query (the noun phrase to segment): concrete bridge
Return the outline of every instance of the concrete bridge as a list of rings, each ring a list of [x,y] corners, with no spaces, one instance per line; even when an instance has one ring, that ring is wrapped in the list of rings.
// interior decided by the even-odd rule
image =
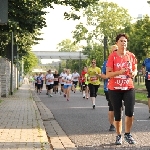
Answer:
[[[32,51],[38,58],[43,59],[58,59],[65,60],[69,59],[76,60],[80,60],[87,59],[87,55],[84,55],[81,51],[71,52],[67,52],[53,51]]]

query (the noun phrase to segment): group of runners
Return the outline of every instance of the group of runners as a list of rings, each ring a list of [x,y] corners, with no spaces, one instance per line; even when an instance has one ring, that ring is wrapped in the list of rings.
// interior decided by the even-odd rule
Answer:
[[[63,71],[59,74],[57,70],[56,70],[53,74],[51,70],[49,70],[48,69],[47,74],[37,73],[34,75],[34,80],[35,90],[36,90],[38,94],[40,94],[43,88],[43,85],[45,82],[46,86],[46,91],[47,89],[46,95],[48,95],[48,97],[52,97],[53,96],[52,93],[59,93],[60,95],[63,94],[64,98],[65,96],[68,102],[70,98],[70,91],[72,91],[75,93],[76,93],[76,89],[79,84],[80,89],[83,94],[83,98],[89,99],[88,93],[89,95],[87,76],[87,67],[84,67],[83,71],[82,71],[81,75],[75,70],[72,74],[70,70],[71,69],[63,69]],[[59,87],[60,84],[60,89]]]
[[[95,105],[98,89],[100,85],[100,78],[104,79],[104,91],[106,98],[108,102],[109,109],[108,114],[108,118],[110,125],[109,131],[116,131],[116,135],[117,133],[115,144],[120,146],[122,143],[122,111],[124,106],[125,114],[125,127],[124,140],[130,144],[134,144],[136,143],[130,132],[131,132],[131,128],[133,123],[134,117],[135,96],[135,92],[134,88],[133,79],[137,74],[137,60],[134,54],[127,49],[127,45],[128,37],[124,34],[118,34],[116,37],[116,41],[115,45],[113,45],[107,60],[104,61],[102,69],[96,66],[96,59],[91,60],[91,65],[88,67],[84,67],[80,75],[75,71],[71,73],[70,69],[64,69],[62,73],[58,75],[58,70],[53,74],[50,69],[45,77],[40,74],[35,76],[36,81],[35,86],[36,90],[40,95],[43,85],[44,80],[46,84],[47,94],[51,98],[53,92],[58,93],[58,85],[60,84],[61,88],[60,89],[60,94],[64,94],[63,95],[68,102],[70,98],[70,91],[76,92],[76,88],[79,83],[82,93],[82,97],[86,99],[90,98],[92,102],[92,108],[95,109],[96,105]],[[143,63],[143,72],[146,78],[145,83],[146,81],[146,87],[148,91],[148,99],[149,113],[150,111],[150,82],[149,77],[150,67],[150,59],[146,58]]]

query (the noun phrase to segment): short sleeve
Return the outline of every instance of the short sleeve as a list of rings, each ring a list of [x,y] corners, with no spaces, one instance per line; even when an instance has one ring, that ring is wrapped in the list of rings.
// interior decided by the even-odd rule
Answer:
[[[101,69],[99,68],[98,67],[99,73],[100,74],[101,73]]]
[[[137,60],[134,54],[132,53],[131,52],[132,62],[134,65],[137,64]]]
[[[115,58],[113,57],[115,57],[114,54],[115,53],[111,53],[108,58],[106,65],[106,67],[112,68],[113,70],[113,67],[114,63],[113,63]]]

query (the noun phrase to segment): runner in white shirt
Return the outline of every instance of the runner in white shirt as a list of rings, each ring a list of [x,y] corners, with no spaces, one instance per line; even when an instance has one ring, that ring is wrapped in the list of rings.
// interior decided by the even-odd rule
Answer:
[[[76,87],[78,83],[80,75],[79,74],[76,70],[72,73],[73,81],[72,90],[73,90],[75,94],[76,91]]]
[[[52,92],[54,81],[54,77],[52,73],[51,74],[51,70],[49,70],[47,75],[46,76],[46,83],[48,90],[48,97],[52,97],[52,95],[53,97]]]
[[[64,91],[66,95],[67,101],[69,101],[70,96],[70,92],[72,84],[72,79],[73,81],[72,74],[70,74],[70,69],[67,69],[67,73],[66,71],[67,75],[68,76],[63,77],[62,79],[64,82]]]
[[[64,97],[66,97],[65,93],[64,92],[64,81],[63,83],[62,78],[66,77],[67,73],[66,75],[66,69],[64,69],[62,73],[60,74],[59,81],[60,85],[61,83],[61,87],[60,96],[62,91],[64,93]]]

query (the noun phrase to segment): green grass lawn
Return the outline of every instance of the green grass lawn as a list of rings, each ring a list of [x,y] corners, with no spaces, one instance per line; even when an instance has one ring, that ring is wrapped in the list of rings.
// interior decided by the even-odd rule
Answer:
[[[145,83],[138,83],[140,84],[136,83],[134,85],[136,90],[137,89],[147,89],[145,87]]]
[[[146,101],[148,100],[147,95],[147,93],[137,93],[136,91],[135,96],[135,97],[137,100]]]
[[[135,96],[136,100],[147,101],[147,91],[145,94],[145,90],[142,94],[142,92],[138,92],[136,91]],[[136,90],[140,89],[146,90],[145,85],[145,83],[144,82],[140,82],[138,85],[138,83],[134,83],[135,89],[138,89]],[[98,95],[104,95],[105,96],[103,88],[103,82],[101,82],[101,85],[99,89],[98,90]],[[78,90],[81,88],[77,87]]]
[[[145,83],[143,82],[138,82],[140,83],[134,82],[135,89],[147,89],[145,87]],[[101,83],[101,87],[103,87],[103,80]]]
[[[139,92],[141,93],[137,92],[135,94],[135,98],[136,100],[147,101],[147,93],[145,93]],[[101,86],[98,90],[98,94],[101,95],[105,95],[104,92],[103,88]]]

